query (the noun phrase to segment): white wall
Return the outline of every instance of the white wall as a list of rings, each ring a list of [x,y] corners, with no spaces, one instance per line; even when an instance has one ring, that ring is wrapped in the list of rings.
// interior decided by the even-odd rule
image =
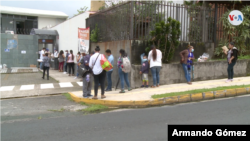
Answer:
[[[65,18],[56,18],[42,17],[38,17],[38,29],[41,29],[47,26],[51,26],[49,25],[54,26],[58,24],[61,23],[67,19]]]
[[[59,51],[61,50],[65,51],[66,50],[73,50],[74,55],[76,55],[78,51],[78,27],[80,28],[84,28],[86,27],[86,23],[85,19],[89,17],[89,13],[88,12],[84,12],[86,13],[81,14],[58,25],[49,29],[53,30],[57,30],[57,31],[59,35],[58,43]],[[76,63],[76,60],[75,61]]]

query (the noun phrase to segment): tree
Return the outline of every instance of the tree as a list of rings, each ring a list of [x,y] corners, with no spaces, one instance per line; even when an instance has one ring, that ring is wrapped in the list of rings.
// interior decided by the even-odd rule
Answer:
[[[233,9],[234,9],[235,3],[241,3],[241,0],[228,0],[233,3],[234,3]]]
[[[250,37],[250,6],[244,6],[240,11],[242,12],[244,16],[244,20],[243,20],[242,24],[241,24],[237,26],[233,26],[228,20],[228,16],[231,11],[229,10],[225,13],[223,15],[218,23],[218,24],[222,22],[223,27],[223,31],[224,35],[223,35],[224,40],[229,38],[227,37],[230,37],[234,41],[236,45],[239,50],[240,55],[242,55],[246,52],[247,46],[246,47],[246,42]]]
[[[88,7],[84,6],[85,7],[81,7],[78,11],[77,9],[78,13],[79,14],[74,14],[74,16],[76,16],[87,11]]]
[[[157,49],[162,50],[163,62],[170,62],[175,52],[175,49],[179,46],[180,42],[179,40],[181,31],[180,28],[180,22],[169,17],[166,23],[163,21],[160,22],[155,24],[155,30],[151,31],[150,34],[152,38],[149,42],[149,44],[153,44],[156,45]],[[148,48],[147,47],[145,51],[149,51],[149,46]]]

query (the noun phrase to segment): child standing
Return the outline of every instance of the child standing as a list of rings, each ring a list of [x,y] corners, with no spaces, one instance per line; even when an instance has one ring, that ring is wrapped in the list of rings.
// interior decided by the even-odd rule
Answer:
[[[147,58],[148,57],[144,54],[141,55],[142,66],[140,72],[141,75],[142,73],[142,80],[143,78],[142,86],[140,87],[144,87],[148,88],[148,78],[149,68],[149,64]]]

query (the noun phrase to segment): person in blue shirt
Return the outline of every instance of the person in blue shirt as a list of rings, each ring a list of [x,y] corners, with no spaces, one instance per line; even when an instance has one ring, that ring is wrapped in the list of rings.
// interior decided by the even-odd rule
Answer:
[[[107,73],[107,77],[108,85],[105,91],[112,91],[112,82],[111,75],[113,71],[113,69],[109,70]],[[109,49],[106,50],[106,54],[108,57],[108,61],[112,64],[110,65],[114,66],[114,58],[112,54],[111,55],[111,50]]]

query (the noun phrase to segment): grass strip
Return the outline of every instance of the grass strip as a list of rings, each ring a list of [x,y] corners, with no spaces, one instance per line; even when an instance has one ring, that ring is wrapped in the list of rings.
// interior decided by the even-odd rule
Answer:
[[[193,94],[206,92],[213,91],[224,90],[228,89],[232,89],[241,88],[250,87],[250,85],[237,85],[235,86],[228,86],[220,87],[205,89],[199,89],[186,91],[180,92],[175,92],[162,94],[152,95],[151,97],[154,99],[163,98],[167,97],[176,96],[188,94]]]
[[[68,100],[73,101],[73,99],[72,99],[70,94],[69,93],[65,93],[63,94]]]
[[[88,107],[84,109],[80,110],[86,113],[95,113],[103,111],[110,109],[106,106],[98,104],[94,105],[95,104],[91,105],[88,105]]]

